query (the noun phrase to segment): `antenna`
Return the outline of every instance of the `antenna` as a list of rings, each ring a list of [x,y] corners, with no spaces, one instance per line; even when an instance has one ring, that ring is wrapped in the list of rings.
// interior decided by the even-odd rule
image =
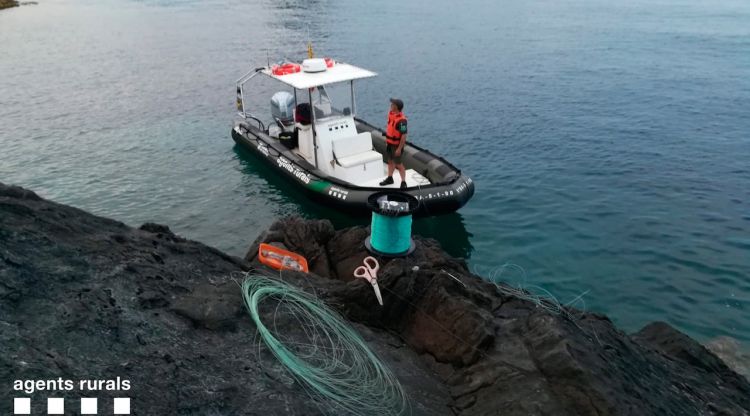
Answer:
[[[308,21],[307,31],[307,35],[308,41],[307,48],[308,58],[313,58],[314,56],[311,39],[310,38],[310,32],[309,23]]]
[[[269,51],[267,47],[266,49],[267,61],[267,67],[270,68],[270,62]]]

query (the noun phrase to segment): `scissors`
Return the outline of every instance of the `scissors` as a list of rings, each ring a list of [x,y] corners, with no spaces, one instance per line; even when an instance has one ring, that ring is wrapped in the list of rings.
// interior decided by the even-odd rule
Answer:
[[[364,258],[363,262],[363,266],[360,266],[355,269],[353,275],[357,278],[365,278],[372,286],[378,301],[381,306],[383,305],[381,294],[377,281],[377,273],[379,269],[379,262],[374,258],[370,256]]]

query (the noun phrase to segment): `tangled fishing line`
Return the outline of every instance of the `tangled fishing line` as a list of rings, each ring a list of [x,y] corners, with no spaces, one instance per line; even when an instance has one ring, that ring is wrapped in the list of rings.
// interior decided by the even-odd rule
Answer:
[[[367,346],[361,336],[338,315],[315,297],[282,281],[258,275],[247,275],[242,284],[244,302],[263,342],[277,359],[325,410],[356,415],[400,415],[408,412],[407,398],[398,380]]]
[[[524,269],[517,265],[507,263],[493,270],[488,274],[487,279],[497,287],[498,291],[506,295],[511,296],[529,301],[548,312],[552,314],[562,316],[578,326],[577,322],[582,316],[586,309],[585,302],[583,298],[589,291],[588,290],[580,294],[567,303],[563,304],[549,291],[537,285],[530,285],[526,283],[526,274]],[[508,285],[502,284],[503,274],[508,270],[515,270],[521,273],[521,280],[516,287]],[[571,307],[578,305],[581,311],[580,316],[575,316]]]

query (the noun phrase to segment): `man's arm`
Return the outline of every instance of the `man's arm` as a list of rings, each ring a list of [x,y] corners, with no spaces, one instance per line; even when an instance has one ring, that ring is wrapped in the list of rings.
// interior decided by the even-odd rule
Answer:
[[[403,120],[398,123],[397,128],[400,131],[401,135],[400,141],[398,146],[396,150],[396,155],[400,155],[406,142],[408,129],[407,131],[407,124],[406,120]]]
[[[400,142],[397,148],[397,154],[400,155],[405,145],[407,137],[407,134],[403,134],[401,137]]]

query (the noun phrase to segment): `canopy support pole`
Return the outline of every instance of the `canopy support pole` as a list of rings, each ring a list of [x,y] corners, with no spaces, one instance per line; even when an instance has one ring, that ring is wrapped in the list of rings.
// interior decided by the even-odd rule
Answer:
[[[311,116],[312,121],[311,125],[313,136],[313,148],[315,156],[314,158],[315,162],[315,167],[318,168],[318,158],[317,151],[318,149],[316,137],[316,131],[315,124],[316,120],[315,113],[315,108],[313,104],[312,96],[311,91],[312,93],[312,88],[308,88],[308,93],[310,106]]]

